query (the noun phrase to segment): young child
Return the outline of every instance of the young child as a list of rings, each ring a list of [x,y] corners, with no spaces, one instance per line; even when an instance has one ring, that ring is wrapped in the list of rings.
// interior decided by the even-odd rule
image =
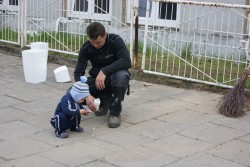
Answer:
[[[59,103],[56,108],[54,116],[50,119],[51,124],[55,129],[55,135],[60,138],[66,138],[70,135],[65,131],[69,129],[71,131],[80,133],[84,131],[82,127],[80,127],[81,115],[87,115],[90,111],[84,108],[81,103],[83,103],[86,97],[90,96],[88,84],[86,84],[87,78],[83,76],[82,76],[80,81],[74,83],[70,91],[69,91],[64,95]]]

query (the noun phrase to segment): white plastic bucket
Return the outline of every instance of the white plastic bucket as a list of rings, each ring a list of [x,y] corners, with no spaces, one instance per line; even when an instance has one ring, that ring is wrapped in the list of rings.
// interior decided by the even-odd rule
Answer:
[[[34,42],[32,43],[31,44],[31,49],[43,49],[48,51],[48,43],[42,42]]]
[[[68,70],[68,69],[65,65],[60,67],[59,67],[54,70],[54,75],[57,83],[58,82],[67,82],[71,81],[70,76]]]
[[[36,84],[37,83],[44,82],[46,81],[47,71],[47,65],[48,51],[44,49],[32,49],[28,50],[22,51],[22,57],[24,73],[25,77],[25,81],[27,82]]]

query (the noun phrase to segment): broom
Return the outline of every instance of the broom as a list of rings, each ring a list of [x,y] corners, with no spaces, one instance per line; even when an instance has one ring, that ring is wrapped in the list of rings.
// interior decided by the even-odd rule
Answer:
[[[250,63],[247,68],[248,69],[245,69],[237,84],[226,94],[222,97],[217,106],[218,108],[219,113],[225,116],[230,117],[239,117],[245,115],[244,107],[245,93],[245,84],[249,74],[250,74]]]

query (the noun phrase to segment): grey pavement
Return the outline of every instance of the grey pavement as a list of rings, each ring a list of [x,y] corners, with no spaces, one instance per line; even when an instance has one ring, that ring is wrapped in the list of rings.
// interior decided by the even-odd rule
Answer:
[[[70,136],[66,140],[55,137],[53,129],[49,121],[59,100],[73,82],[65,83],[57,83],[53,75],[53,70],[61,65],[48,63],[48,74],[46,82],[35,84],[25,82],[21,56],[17,57],[0,54],[0,167],[7,167],[128,167],[246,167],[250,167],[250,111],[243,118],[228,118],[216,113],[216,106],[221,95],[213,93],[172,87],[154,84],[150,85],[136,80],[131,80],[131,94],[125,97],[123,104],[122,121],[121,127],[114,129],[108,128],[107,124],[108,116],[97,117],[92,113],[82,117],[81,125],[86,129],[84,133],[69,132]],[[73,79],[73,69],[69,68],[71,79]]]

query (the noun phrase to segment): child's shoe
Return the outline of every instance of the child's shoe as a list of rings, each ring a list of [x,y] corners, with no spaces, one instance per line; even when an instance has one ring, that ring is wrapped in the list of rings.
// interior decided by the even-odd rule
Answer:
[[[57,137],[62,138],[68,138],[69,134],[66,132],[61,132],[59,135],[59,132],[55,130],[55,133]]]
[[[85,131],[84,130],[82,127],[79,126],[74,129],[70,129],[70,131],[76,132],[80,133]]]

